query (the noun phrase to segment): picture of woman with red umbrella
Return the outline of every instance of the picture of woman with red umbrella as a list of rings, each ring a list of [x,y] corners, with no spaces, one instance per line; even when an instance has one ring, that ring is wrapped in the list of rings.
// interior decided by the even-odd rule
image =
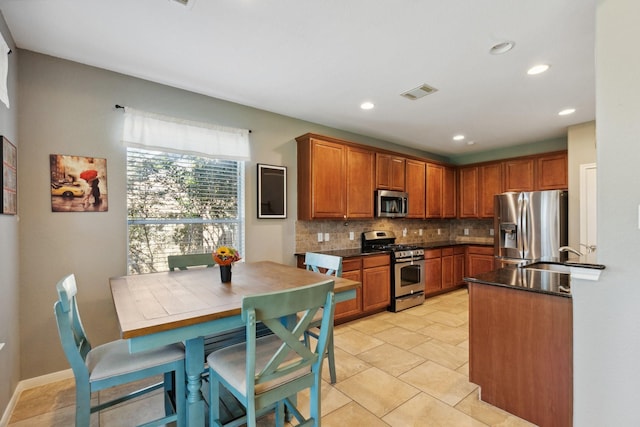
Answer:
[[[106,159],[100,158],[68,155],[52,154],[50,158],[51,176],[51,204],[53,212],[108,212],[107,171]]]
[[[85,170],[80,173],[80,178],[84,180],[88,183],[89,187],[86,191],[83,200],[83,205],[86,210],[90,205],[90,199],[93,195],[93,205],[97,206],[101,203],[100,196],[98,173],[96,170],[91,169],[89,170]]]

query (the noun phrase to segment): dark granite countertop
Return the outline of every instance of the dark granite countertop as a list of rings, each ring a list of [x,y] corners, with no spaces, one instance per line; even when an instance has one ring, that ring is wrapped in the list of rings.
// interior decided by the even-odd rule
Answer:
[[[493,247],[493,243],[461,242],[463,241],[441,241],[437,242],[425,242],[403,243],[404,244],[418,246],[425,249],[432,249],[455,246],[466,246],[470,245],[475,246],[482,246]],[[374,255],[384,253],[384,251],[362,252],[361,248],[354,248],[352,249],[343,249],[323,251],[314,251],[312,252],[338,256],[345,258],[352,257]],[[305,255],[305,252],[297,252],[293,255],[298,256]]]
[[[563,297],[571,298],[570,283],[570,274],[548,271],[544,271],[514,267],[505,267],[485,273],[479,274],[473,277],[465,277],[464,280],[470,282],[518,289]]]

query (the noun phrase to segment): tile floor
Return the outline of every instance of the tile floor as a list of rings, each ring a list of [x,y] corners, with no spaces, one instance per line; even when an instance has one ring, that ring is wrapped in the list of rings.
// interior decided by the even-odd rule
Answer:
[[[369,317],[337,326],[334,333],[336,363],[338,382],[330,386],[326,363],[323,371],[322,398],[322,425],[326,427],[363,426],[421,426],[438,427],[485,426],[532,427],[529,423],[478,400],[478,387],[468,381],[468,293],[464,289],[428,299],[424,305],[397,313],[384,312]],[[74,381],[70,379],[23,391],[10,419],[9,427],[36,426],[72,426],[74,414]],[[157,394],[92,415],[91,426],[112,427],[133,425],[152,418],[163,410],[162,395]],[[308,393],[300,393],[299,402],[304,411],[308,397]],[[261,426],[273,425],[273,417],[268,416],[259,421]]]

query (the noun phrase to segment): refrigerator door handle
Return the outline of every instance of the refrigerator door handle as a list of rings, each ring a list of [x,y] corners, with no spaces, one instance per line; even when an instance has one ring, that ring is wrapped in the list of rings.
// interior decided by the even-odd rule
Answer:
[[[521,192],[520,196],[521,202],[519,203],[520,213],[519,211],[520,221],[520,235],[522,243],[521,248],[521,258],[528,258],[529,248],[530,243],[529,240],[529,201],[525,194]]]

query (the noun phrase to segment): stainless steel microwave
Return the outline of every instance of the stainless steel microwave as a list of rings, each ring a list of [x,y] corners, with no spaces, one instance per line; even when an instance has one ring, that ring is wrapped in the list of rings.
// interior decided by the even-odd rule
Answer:
[[[389,217],[393,218],[398,217],[404,217],[407,215],[408,205],[408,194],[404,192],[384,190],[377,190],[375,198],[375,207],[376,217]]]

